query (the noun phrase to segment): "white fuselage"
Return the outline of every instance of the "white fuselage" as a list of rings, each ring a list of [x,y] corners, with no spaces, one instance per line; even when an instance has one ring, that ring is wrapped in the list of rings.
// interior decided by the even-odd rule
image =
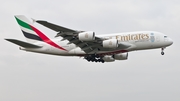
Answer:
[[[113,34],[101,35],[95,35],[98,37],[105,39],[117,39],[119,44],[123,43],[124,44],[130,45],[130,47],[123,49],[117,48],[119,49],[112,49],[100,51],[96,52],[96,54],[114,54],[124,52],[128,52],[136,50],[142,50],[160,48],[164,48],[172,44],[173,43],[172,39],[169,38],[165,35],[159,32],[151,31],[141,31],[137,32],[130,32]],[[70,45],[68,40],[61,41],[62,39],[61,37],[57,37],[57,38],[51,40],[54,42],[65,49],[67,50],[62,50],[52,46],[44,42],[41,42],[39,41],[35,43],[34,44],[42,46],[42,48],[25,48],[21,47],[20,49],[33,52],[48,54],[56,55],[69,56],[82,56],[87,54],[79,47],[72,43]]]

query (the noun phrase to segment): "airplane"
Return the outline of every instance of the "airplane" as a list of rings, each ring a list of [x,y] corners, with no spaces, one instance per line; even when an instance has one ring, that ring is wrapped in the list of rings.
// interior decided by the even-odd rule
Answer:
[[[120,33],[101,35],[96,35],[95,32],[91,31],[83,31],[75,30],[60,26],[46,21],[40,20],[35,20],[31,21],[23,15],[16,15],[15,18],[20,27],[22,31],[22,32],[27,40],[27,42],[15,39],[4,39],[6,40],[20,46],[19,49],[21,50],[39,53],[46,54],[62,56],[73,56],[84,57],[84,59],[90,62],[113,62],[116,60],[127,60],[128,58],[128,52],[142,50],[155,49],[160,48],[161,50],[161,54],[164,55],[164,49],[169,46],[173,44],[173,40],[166,35],[162,33],[154,31],[144,31],[130,32]],[[57,32],[57,34],[54,38],[50,38],[48,37],[33,25],[35,22]]]

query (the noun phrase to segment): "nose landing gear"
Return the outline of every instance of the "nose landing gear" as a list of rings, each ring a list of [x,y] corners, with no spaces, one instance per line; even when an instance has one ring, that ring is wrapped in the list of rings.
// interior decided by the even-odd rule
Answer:
[[[165,54],[164,51],[165,48],[161,48],[161,55],[164,55]]]

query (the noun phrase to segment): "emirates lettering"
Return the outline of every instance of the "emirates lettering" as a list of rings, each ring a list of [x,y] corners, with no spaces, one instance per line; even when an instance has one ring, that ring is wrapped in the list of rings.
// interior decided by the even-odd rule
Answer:
[[[124,41],[135,40],[144,40],[149,39],[149,34],[130,34],[126,35],[120,35],[116,36],[116,39],[120,41]]]

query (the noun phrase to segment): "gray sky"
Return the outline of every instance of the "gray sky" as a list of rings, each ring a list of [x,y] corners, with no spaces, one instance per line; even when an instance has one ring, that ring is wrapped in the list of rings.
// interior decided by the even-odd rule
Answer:
[[[1,20],[0,23],[0,41],[1,45],[0,60],[0,101],[121,101],[169,101],[180,101],[180,65],[179,63],[180,57],[179,53],[180,49],[179,45],[180,41],[179,39],[180,35],[179,27],[180,27],[180,0],[110,0],[112,1],[104,0],[92,0],[88,1],[82,0],[56,0],[50,1],[38,0],[31,0],[27,1],[23,0],[1,0],[0,7]],[[30,18],[43,19],[67,27],[78,30],[91,30],[96,32],[96,34],[104,34],[121,32],[134,31],[149,30],[158,31],[166,34],[174,40],[174,44],[166,49],[164,57],[160,55],[161,49],[142,51],[129,52],[129,59],[126,61],[118,61],[110,63],[89,63],[81,58],[75,57],[66,57],[46,55],[21,51],[19,50],[17,46],[4,40],[4,38],[15,38],[25,40],[13,16],[15,15],[25,15]],[[40,26],[37,28],[39,28],[49,36],[52,37],[57,33]]]

